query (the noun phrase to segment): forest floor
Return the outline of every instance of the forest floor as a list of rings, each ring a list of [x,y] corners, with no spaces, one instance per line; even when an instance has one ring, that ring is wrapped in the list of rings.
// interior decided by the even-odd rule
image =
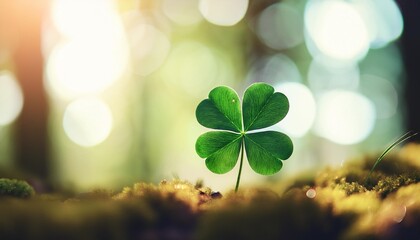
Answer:
[[[250,188],[242,187],[237,193],[233,191],[221,194],[205,186],[200,182],[192,183],[178,179],[163,181],[157,185],[146,183],[137,183],[118,192],[98,189],[90,192],[69,196],[58,194],[36,194],[25,186],[13,186],[8,189],[0,183],[0,239],[172,239],[416,239],[420,239],[420,144],[408,144],[397,153],[388,155],[376,168],[368,181],[366,178],[376,158],[367,157],[353,161],[338,169],[327,168],[315,174],[301,176],[275,183],[268,183],[263,186]]]

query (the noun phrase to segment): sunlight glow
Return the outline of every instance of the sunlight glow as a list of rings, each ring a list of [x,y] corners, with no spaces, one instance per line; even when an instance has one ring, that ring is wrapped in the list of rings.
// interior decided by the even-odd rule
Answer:
[[[300,83],[291,82],[279,84],[276,88],[276,91],[281,92],[285,94],[289,100],[290,107],[288,113],[284,119],[276,125],[285,133],[290,135],[294,137],[302,137],[309,131],[313,124],[315,118],[316,112],[316,104],[313,96],[310,90],[304,85]]]
[[[331,58],[341,60],[359,60],[365,56],[369,48],[370,41],[367,27],[360,14],[351,4],[344,1],[318,1],[312,0],[307,3],[304,15],[305,27],[317,48],[325,55]]]
[[[74,98],[81,95],[97,93],[102,91],[113,84],[122,74],[125,69],[127,62],[127,57],[122,55],[121,49],[117,46],[107,43],[107,41],[90,41],[86,40],[77,40],[65,42],[55,47],[48,60],[47,66],[48,84],[56,94],[63,98]]]
[[[72,141],[81,146],[88,147],[94,146],[99,144],[107,138],[111,131],[113,123],[113,119],[112,114],[108,106],[101,100],[97,98],[83,98],[74,101],[68,105],[65,111],[63,119],[63,126],[66,134]]]
[[[8,125],[14,121],[18,116],[21,112],[23,107],[23,94],[21,89],[14,76],[11,72],[6,71],[2,71],[0,74],[0,126]]]
[[[108,32],[110,27],[114,26],[118,17],[115,11],[115,1],[111,0],[86,0],[80,1],[54,0],[51,9],[51,17],[54,24],[58,31],[63,35],[70,38],[77,37],[83,37],[86,35],[92,35],[92,33],[98,34],[99,33]]]
[[[318,135],[337,143],[345,145],[358,143],[367,138],[372,131],[375,124],[376,115],[375,108],[372,102],[361,94],[355,92],[340,90],[333,90],[322,95],[318,102],[318,113],[315,124],[315,130]]]
[[[47,86],[52,93],[64,99],[73,99],[88,94],[95,94],[100,92],[111,86],[114,82],[120,78],[126,69],[128,62],[128,47],[122,23],[116,11],[113,1],[101,1],[97,0],[79,1],[72,1],[56,0],[53,5],[52,12],[53,20],[61,34],[65,37],[60,43],[55,46],[47,60]]]
[[[208,21],[216,25],[225,26],[232,26],[236,24],[243,19],[247,11],[249,3],[249,0],[200,0],[199,5],[199,9],[204,18]]]

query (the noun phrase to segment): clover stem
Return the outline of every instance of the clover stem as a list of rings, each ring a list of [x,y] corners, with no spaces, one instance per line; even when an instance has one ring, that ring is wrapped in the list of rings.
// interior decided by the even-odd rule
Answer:
[[[244,137],[242,137],[241,144],[241,156],[239,170],[236,183],[235,192],[237,192],[239,187],[240,180],[242,169],[244,153]]]

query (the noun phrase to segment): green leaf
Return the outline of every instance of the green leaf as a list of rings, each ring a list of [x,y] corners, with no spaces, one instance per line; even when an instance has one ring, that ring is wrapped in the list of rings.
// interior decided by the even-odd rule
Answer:
[[[205,133],[198,138],[196,144],[196,151],[200,157],[205,158],[207,168],[213,172],[220,174],[228,172],[233,169],[238,160],[239,153],[241,153],[239,170],[236,182],[235,191],[238,191],[243,164],[244,152],[247,154],[249,163],[252,169],[259,174],[268,175],[278,172],[283,166],[282,160],[288,159],[291,155],[293,151],[293,145],[291,139],[285,134],[273,131],[253,133],[248,133],[248,131],[264,128],[275,124],[285,117],[289,109],[289,103],[287,97],[281,93],[275,92],[274,88],[267,84],[263,83],[255,83],[248,88],[245,92],[243,100],[242,111],[240,101],[235,91],[230,88],[222,86],[214,89],[210,92],[208,99],[203,100],[198,106],[196,110],[196,116],[199,123],[204,126],[209,128],[227,130],[229,131],[216,131]]]
[[[242,128],[242,121],[241,114],[240,101],[238,96],[234,90],[228,87],[224,86],[220,86],[212,90],[209,94],[209,98],[202,101],[198,106],[196,110],[196,116],[197,120],[202,126],[210,128],[217,129],[228,130],[236,132],[241,132]]]
[[[251,134],[245,134],[245,147],[248,161],[252,169],[257,173],[265,175],[269,175],[273,174],[277,172],[282,168],[282,164],[281,160],[285,160],[289,158],[293,151],[293,145],[291,139],[285,134],[273,131],[268,131],[264,132],[260,132]]]
[[[201,135],[197,140],[196,145],[196,151],[201,158],[206,158],[206,165],[208,169],[215,173],[222,174],[228,172],[233,169],[237,162],[241,146],[242,136],[238,134],[229,132],[221,131],[212,131]]]
[[[274,88],[268,84],[262,83],[256,83],[248,87],[244,94],[243,103],[243,118],[245,131],[259,129],[271,126],[277,123],[285,117],[289,109],[289,103],[287,97],[283,94],[278,92],[274,92]]]

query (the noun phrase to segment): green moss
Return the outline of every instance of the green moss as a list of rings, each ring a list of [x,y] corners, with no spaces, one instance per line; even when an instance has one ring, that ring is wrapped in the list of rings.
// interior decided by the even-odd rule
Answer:
[[[35,192],[33,188],[26,182],[21,180],[2,178],[0,178],[0,197],[11,197],[24,198],[28,198],[34,195]]]
[[[104,200],[110,200],[114,194],[113,192],[105,189],[101,189],[97,188],[98,189],[94,189],[88,192],[77,194],[74,199],[75,200],[95,200],[93,199],[99,200],[103,199]]]
[[[339,188],[345,191],[347,195],[351,195],[357,193],[362,193],[367,191],[367,190],[364,186],[357,182],[347,182],[345,178],[342,178],[338,184],[337,185]]]
[[[282,197],[267,189],[252,189],[238,192],[238,196],[233,195],[229,195],[222,201],[218,207],[204,214],[199,224],[197,231],[197,238],[200,239],[315,239],[337,239],[347,224],[353,220],[353,216],[347,215],[334,216],[331,207],[324,207],[320,205],[313,199],[306,198],[304,191],[295,188]]]
[[[415,177],[411,177],[408,175],[395,175],[391,176],[387,176],[382,179],[378,181],[377,185],[373,187],[373,190],[377,192],[379,194],[384,198],[389,194],[399,189],[400,187],[419,182],[419,179]]]
[[[0,200],[0,239],[169,239],[174,235],[182,239],[190,239],[201,211],[199,207],[199,197],[202,190],[211,193],[209,189],[204,187],[198,188],[185,181],[175,180],[173,181],[165,181],[158,185],[138,183],[131,187],[127,187],[121,193],[113,194],[105,190],[95,190],[77,195],[64,201],[54,196],[46,195],[27,201],[6,198]],[[193,193],[198,195],[188,203],[187,197],[192,197]]]
[[[54,201],[43,201],[35,199],[29,201],[17,199],[4,199],[0,201],[0,239],[90,239],[126,239],[153,226],[155,219],[154,213],[149,205],[143,201],[122,203],[108,200],[92,200],[60,202]]]
[[[202,183],[198,183],[194,185],[189,182],[179,179],[175,179],[171,181],[163,180],[157,185],[146,183],[137,183],[132,186],[134,187],[126,187],[119,193],[112,197],[116,200],[122,200],[143,198],[164,199],[175,199],[184,203],[188,205],[195,211],[199,210],[203,204],[211,201],[216,198],[214,194],[211,189],[202,185]]]
[[[366,191],[373,191],[380,195],[383,198],[398,189],[399,187],[414,183],[420,182],[420,169],[408,161],[404,161],[404,156],[390,155],[385,158],[377,167],[368,180],[366,178],[371,168],[376,160],[374,157],[366,157],[358,161],[350,161],[341,168],[335,169],[328,168],[320,172],[314,180],[314,186],[336,188],[344,190],[347,195],[362,193]]]

